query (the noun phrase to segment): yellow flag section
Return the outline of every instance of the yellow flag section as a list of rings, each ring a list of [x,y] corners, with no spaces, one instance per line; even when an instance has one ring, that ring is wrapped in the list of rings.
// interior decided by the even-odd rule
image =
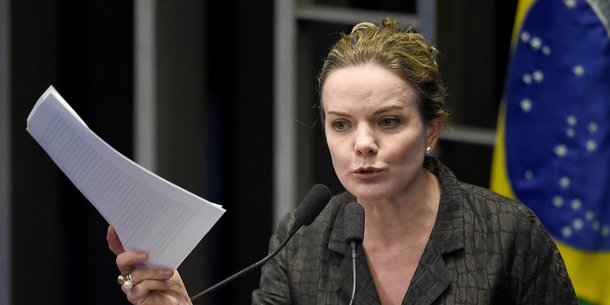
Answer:
[[[498,119],[496,145],[494,149],[490,188],[499,193],[522,201],[536,213],[554,239],[563,257],[581,304],[597,304],[610,305],[610,125],[610,37],[608,26],[610,11],[610,0],[520,0],[517,8],[511,46],[511,62],[509,66],[504,97]]]

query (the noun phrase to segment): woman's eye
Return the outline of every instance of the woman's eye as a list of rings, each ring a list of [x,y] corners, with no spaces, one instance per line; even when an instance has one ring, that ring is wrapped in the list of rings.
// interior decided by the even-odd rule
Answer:
[[[342,130],[346,128],[347,127],[347,123],[344,121],[334,121],[332,125],[335,130]]]
[[[389,128],[399,125],[400,121],[399,119],[395,118],[384,118],[380,120],[380,124],[382,127]]]

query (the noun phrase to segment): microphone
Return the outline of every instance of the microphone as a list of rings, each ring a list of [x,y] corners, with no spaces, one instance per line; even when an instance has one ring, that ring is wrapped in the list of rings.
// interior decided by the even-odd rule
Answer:
[[[351,246],[352,258],[353,284],[351,299],[349,304],[352,305],[355,299],[356,285],[356,270],[357,246],[363,242],[364,234],[364,225],[365,221],[364,210],[360,204],[356,202],[349,202],[344,209],[344,226],[345,242]]]
[[[331,198],[332,194],[328,187],[322,184],[316,184],[311,188],[295,211],[294,213],[295,221],[289,232],[287,237],[283,241],[274,251],[261,260],[238,272],[209,288],[191,297],[191,302],[206,295],[214,291],[232,281],[252,270],[262,265],[276,255],[288,242],[293,236],[302,226],[311,224],[323,209]]]

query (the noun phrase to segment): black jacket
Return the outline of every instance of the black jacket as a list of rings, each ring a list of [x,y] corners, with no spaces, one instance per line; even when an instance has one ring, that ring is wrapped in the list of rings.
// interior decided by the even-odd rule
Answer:
[[[435,173],[439,178],[442,190],[438,215],[430,237],[402,304],[550,304],[557,305],[577,303],[573,287],[567,273],[563,260],[555,245],[533,212],[522,204],[482,188],[459,182],[449,169],[437,161]],[[347,192],[332,198],[328,205],[310,226],[302,228],[276,257],[263,266],[259,290],[254,290],[252,304],[349,304],[352,288],[352,270],[350,250],[343,240],[343,206],[356,198]],[[357,268],[357,288],[355,304],[380,304],[379,299],[366,261],[361,253]],[[285,237],[295,219],[290,213],[282,221],[278,230],[271,238],[270,249],[275,249]]]

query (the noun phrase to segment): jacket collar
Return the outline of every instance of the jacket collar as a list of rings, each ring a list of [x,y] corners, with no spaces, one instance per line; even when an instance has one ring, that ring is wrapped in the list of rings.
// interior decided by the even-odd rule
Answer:
[[[459,182],[453,173],[440,162],[434,160],[434,172],[439,178],[442,190],[438,214],[430,237],[418,266],[412,279],[403,304],[431,304],[447,289],[451,282],[448,270],[443,258],[447,254],[464,248],[464,216],[463,203],[465,199],[459,186]],[[352,269],[351,250],[344,242],[343,220],[344,216],[343,207],[348,202],[355,201],[355,197],[347,192],[336,197],[340,206],[331,233],[328,248],[333,251],[343,256],[341,267],[340,284],[344,294],[350,298],[352,289]],[[357,282],[355,304],[378,304],[379,300],[368,265],[361,250],[359,250],[356,268],[357,272]]]

